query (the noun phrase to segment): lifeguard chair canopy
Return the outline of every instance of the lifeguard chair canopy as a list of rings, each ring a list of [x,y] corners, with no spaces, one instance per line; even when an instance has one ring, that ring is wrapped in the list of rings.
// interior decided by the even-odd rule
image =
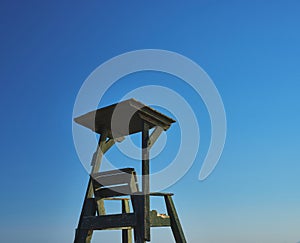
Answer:
[[[176,243],[187,243],[172,199],[173,193],[155,192],[150,192],[150,160],[149,156],[151,148],[162,132],[167,130],[175,120],[134,99],[129,99],[88,113],[79,117],[75,118],[75,122],[90,129],[95,132],[100,134],[100,136],[96,150],[92,158],[90,177],[83,205],[75,235],[74,243],[90,243],[92,236],[94,230],[106,230],[117,229],[122,230],[122,243],[132,243],[132,230],[134,231],[134,243],[144,243],[151,240],[151,227],[171,227]],[[124,140],[118,138],[141,132],[141,187],[139,185],[134,168],[124,168],[100,172],[99,170],[103,156],[115,143]],[[163,197],[166,205],[167,214],[160,214],[155,210],[150,210],[150,196]],[[122,213],[114,214],[107,214],[105,208],[104,200],[117,200],[121,201]],[[129,202],[133,203],[131,211]],[[155,128],[150,133],[150,128]]]
[[[124,101],[99,109],[89,112],[85,114],[74,119],[75,122],[90,129],[96,133],[100,134],[104,131],[108,131],[108,138],[125,136],[139,132],[143,131],[143,121],[147,121],[152,129],[155,126],[159,126],[166,131],[175,120],[138,101],[134,99],[129,99]]]

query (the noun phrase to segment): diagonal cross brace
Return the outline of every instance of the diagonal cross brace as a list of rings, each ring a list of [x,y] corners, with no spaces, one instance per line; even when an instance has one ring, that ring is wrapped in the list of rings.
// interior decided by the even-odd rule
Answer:
[[[164,129],[161,127],[160,126],[156,126],[154,130],[151,134],[149,138],[148,145],[148,149],[150,150],[151,148],[157,140],[159,136],[160,136]]]

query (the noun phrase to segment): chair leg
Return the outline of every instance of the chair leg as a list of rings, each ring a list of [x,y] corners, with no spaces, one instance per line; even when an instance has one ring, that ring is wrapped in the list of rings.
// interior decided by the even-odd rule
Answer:
[[[165,200],[168,214],[170,216],[171,226],[172,231],[175,239],[176,243],[186,243],[186,240],[180,223],[179,218],[176,211],[175,206],[173,202],[172,198],[170,195],[166,195],[164,196]]]
[[[96,214],[96,204],[94,199],[92,198],[88,198],[86,199],[85,199],[79,222],[78,224],[78,228],[76,230],[75,238],[74,243],[90,243],[92,237],[93,231],[91,230],[84,230],[80,228],[82,219],[85,216],[95,216]]]
[[[122,243],[132,243],[132,230],[131,228],[129,229],[123,229],[122,232]],[[129,201],[127,200],[122,200],[122,213],[130,213]]]
[[[131,198],[132,203],[134,212],[136,216],[137,222],[136,228],[135,226],[134,228],[134,242],[137,243],[145,243],[144,231],[143,214],[143,196],[141,195],[132,195]]]

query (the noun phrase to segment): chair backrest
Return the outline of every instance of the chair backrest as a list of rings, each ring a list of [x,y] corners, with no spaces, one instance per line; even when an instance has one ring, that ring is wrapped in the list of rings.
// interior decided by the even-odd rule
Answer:
[[[100,198],[105,198],[119,196],[130,195],[139,191],[137,181],[135,170],[132,168],[123,168],[125,169],[114,170],[96,173],[92,175],[93,186],[95,197]]]

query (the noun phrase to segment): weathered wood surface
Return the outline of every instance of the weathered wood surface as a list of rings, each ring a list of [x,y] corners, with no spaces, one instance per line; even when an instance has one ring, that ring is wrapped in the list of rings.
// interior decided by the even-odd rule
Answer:
[[[97,133],[102,134],[103,130],[108,130],[108,137],[112,139],[114,134],[116,137],[120,136],[124,136],[142,131],[143,129],[141,122],[145,120],[150,122],[150,128],[151,128],[157,125],[161,126],[165,131],[169,128],[171,124],[175,122],[173,119],[134,99],[130,99],[125,101],[124,101],[96,110],[87,113],[74,119],[75,122],[79,124],[88,128]],[[129,123],[125,122],[123,121],[128,121]]]
[[[163,128],[159,126],[156,126],[154,130],[151,134],[149,138],[148,145],[148,146],[149,151],[154,144],[163,131]]]
[[[105,215],[106,213],[104,202],[104,199],[100,198],[100,199],[95,198],[95,199],[97,203],[97,212],[98,216]]]
[[[92,231],[88,229],[84,230],[82,228],[83,218],[87,216],[94,216],[96,213],[96,209],[97,207],[94,199],[90,198],[85,198],[82,210],[80,217],[79,224],[78,222],[78,227],[76,230],[75,238],[74,243],[89,243],[91,240],[92,234],[93,232]]]
[[[149,176],[150,172],[149,157],[149,150],[148,146],[149,140],[149,132],[150,126],[147,122],[143,121],[142,140],[142,183],[143,205],[143,218],[141,222],[143,226],[143,234],[144,240],[148,241],[152,240],[150,238],[150,201],[149,197],[150,187],[150,180]]]
[[[136,194],[138,195],[131,195],[131,199],[133,207],[133,209],[135,213],[137,222],[136,227],[134,227],[134,237],[135,243],[143,243],[145,242],[144,231],[144,196],[140,194]]]
[[[152,192],[148,194],[151,196],[173,196],[174,194],[173,193],[165,192]]]
[[[112,228],[133,227],[137,226],[136,225],[136,218],[134,213],[128,213],[124,214],[115,214],[100,216],[89,216],[83,217],[82,223],[80,229],[89,230],[102,230]]]
[[[123,184],[127,184],[130,182],[132,175],[131,173],[119,173],[121,174],[112,175],[108,175],[99,177],[94,179],[94,188],[97,190],[98,187],[107,187],[112,185]]]
[[[150,213],[150,223],[151,227],[169,227],[171,225],[170,222],[170,217],[167,215],[162,215],[158,214],[156,210],[152,210]]]
[[[94,192],[95,193],[95,197],[102,198],[109,197],[120,196],[129,195],[133,193],[129,185],[122,185],[120,186],[116,186],[114,187],[101,189]]]
[[[132,228],[128,228],[126,229],[122,229],[122,243],[132,243]],[[122,211],[123,215],[125,213],[130,213],[130,209],[129,202],[128,200],[122,200]]]
[[[83,218],[87,216],[95,216],[98,209],[98,214],[99,212],[98,208],[97,203],[94,198],[92,198],[94,194],[93,189],[93,183],[91,177],[90,177],[83,204],[81,213],[76,231],[74,242],[75,243],[90,243],[92,237],[93,231],[88,229],[82,229]],[[103,154],[101,149],[106,140],[107,132],[103,132],[100,137],[96,151],[97,154],[95,159],[92,163],[92,174],[98,171],[100,167],[102,160],[102,158]],[[101,207],[101,201],[98,205]]]
[[[99,171],[102,160],[103,154],[104,154],[103,150],[103,146],[106,142],[108,131],[103,131],[100,137],[97,148],[92,160],[92,167],[91,174],[93,174]]]
[[[115,197],[117,196],[130,195],[134,193],[138,192],[138,190],[135,172],[132,168],[126,168],[121,170],[124,170],[122,171],[115,171],[109,172],[97,173],[97,178],[93,179],[94,193],[95,197],[98,198]],[[124,171],[129,171],[129,173],[123,172]]]
[[[186,243],[186,240],[180,223],[179,218],[176,211],[175,206],[173,202],[172,197],[167,195],[168,196],[164,196],[167,209],[168,214],[170,217],[171,228],[175,239],[176,243]]]
[[[123,169],[109,170],[110,171],[97,172],[93,174],[92,175],[93,178],[96,179],[99,177],[113,174],[118,174],[123,172],[126,173],[132,173],[134,170],[134,168],[121,168]]]

